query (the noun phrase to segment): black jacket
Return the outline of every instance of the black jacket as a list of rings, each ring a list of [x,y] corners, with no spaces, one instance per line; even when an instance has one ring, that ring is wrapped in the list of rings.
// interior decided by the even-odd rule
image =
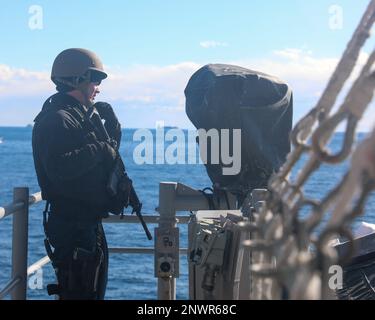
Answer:
[[[113,160],[110,156],[103,140],[99,135],[94,125],[86,115],[84,107],[75,99],[68,95],[59,93],[50,97],[44,104],[42,110],[35,119],[32,140],[34,162],[38,180],[43,199],[49,200],[53,211],[74,218],[96,218],[106,216],[109,210],[111,199],[107,193],[106,188],[109,174],[113,164]],[[111,123],[107,121],[105,125],[109,135],[120,143],[121,135],[121,129],[117,120]]]

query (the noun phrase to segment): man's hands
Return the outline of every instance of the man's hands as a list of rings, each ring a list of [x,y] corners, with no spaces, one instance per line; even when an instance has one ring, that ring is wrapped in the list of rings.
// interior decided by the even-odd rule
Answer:
[[[104,163],[108,165],[111,168],[114,162],[117,157],[117,154],[115,150],[109,143],[105,142],[99,142],[102,152]]]
[[[112,120],[116,120],[117,122],[117,118],[114,112],[112,107],[109,103],[103,102],[96,102],[93,106],[95,107],[99,114],[102,119],[107,121],[107,120],[111,121]]]
[[[97,112],[95,112],[96,115],[99,114],[100,118],[105,121],[104,126],[104,127],[107,132],[106,136],[109,136],[112,140],[116,142],[116,146],[114,146],[112,142],[111,144],[113,148],[118,149],[121,141],[121,124],[120,124],[112,107],[109,103],[103,102],[98,102],[93,105],[93,106]]]

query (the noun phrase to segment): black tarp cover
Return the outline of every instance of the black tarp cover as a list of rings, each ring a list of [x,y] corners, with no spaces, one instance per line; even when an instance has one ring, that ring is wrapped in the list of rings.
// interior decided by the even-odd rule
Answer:
[[[286,83],[275,77],[259,72],[232,65],[216,64],[210,64],[203,67],[193,74],[189,81],[185,90],[186,102],[186,113],[197,129],[241,129],[241,172],[236,175],[222,175],[223,163],[206,165],[207,172],[212,182],[218,186],[244,193],[259,187],[265,187],[272,172],[277,171],[286,158],[287,154],[290,150],[289,136],[292,126],[293,102],[291,89]]]

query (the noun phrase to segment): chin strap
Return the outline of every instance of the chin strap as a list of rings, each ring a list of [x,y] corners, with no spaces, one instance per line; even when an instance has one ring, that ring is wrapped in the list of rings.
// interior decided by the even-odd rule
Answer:
[[[56,77],[54,80],[68,86],[73,88],[81,92],[84,99],[84,105],[88,108],[89,108],[94,104],[90,100],[87,93],[89,84],[90,84],[92,76],[92,74],[90,70],[88,70],[83,76],[70,78],[71,79]]]

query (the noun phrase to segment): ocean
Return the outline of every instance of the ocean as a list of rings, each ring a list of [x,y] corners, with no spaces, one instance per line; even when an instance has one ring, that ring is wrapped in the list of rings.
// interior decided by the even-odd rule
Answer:
[[[145,214],[157,214],[159,182],[164,181],[173,181],[183,183],[197,189],[202,189],[212,185],[202,164],[151,164],[137,165],[133,159],[133,150],[140,143],[132,141],[135,129],[124,129],[120,152],[126,164],[128,173],[131,178],[143,204],[143,210]],[[31,194],[39,191],[33,164],[31,141],[32,127],[0,127],[0,183],[0,207],[12,202],[13,188],[18,187],[29,186]],[[154,276],[154,260],[152,255],[111,254],[109,264],[109,274],[106,299],[157,299],[157,280]],[[148,241],[140,224],[105,224],[105,229],[108,242],[110,247],[147,247],[152,245],[154,241]],[[348,162],[335,166],[324,165],[308,180],[304,190],[307,194],[317,199],[321,199],[340,179],[348,167]],[[42,225],[42,214],[44,203],[40,203],[30,208],[29,229],[29,246],[28,265],[33,263],[46,255],[43,243],[44,235]],[[11,274],[11,217],[0,220],[0,290],[9,281]],[[42,288],[28,288],[28,299],[54,299],[46,294],[46,285],[54,282],[53,267],[49,264],[43,268]],[[188,291],[187,257],[181,254],[180,259],[180,276],[177,280],[177,299],[188,299]],[[363,221],[375,223],[375,198],[372,194],[366,205],[366,214],[358,219],[356,223]],[[180,248],[187,248],[187,225],[180,225]],[[336,133],[331,142],[331,146],[333,150],[340,148],[343,140],[343,133]],[[307,159],[303,157],[292,173],[295,174]],[[357,141],[361,140],[367,135],[360,133],[357,137]],[[180,212],[179,215],[188,215],[188,212]],[[149,225],[152,234],[154,225]]]

